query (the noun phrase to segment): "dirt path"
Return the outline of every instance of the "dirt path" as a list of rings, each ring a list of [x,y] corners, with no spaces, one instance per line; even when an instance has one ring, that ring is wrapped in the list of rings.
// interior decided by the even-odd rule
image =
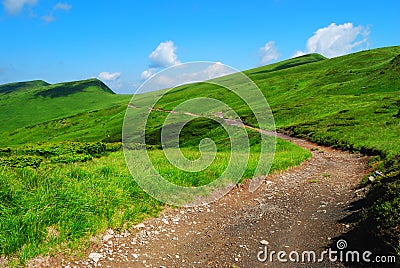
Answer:
[[[332,263],[327,261],[320,263],[279,263],[275,253],[272,263],[268,260],[263,262],[257,259],[258,253],[266,248],[270,251],[284,251],[288,254],[296,249],[299,253],[312,250],[318,254],[334,243],[334,239],[353,226],[337,223],[349,213],[348,209],[351,203],[361,197],[356,188],[363,175],[367,172],[367,158],[354,154],[334,150],[316,145],[306,141],[278,135],[312,151],[313,157],[300,166],[281,173],[268,176],[262,186],[252,194],[248,190],[249,182],[239,186],[217,202],[203,207],[169,209],[161,213],[160,218],[150,219],[132,229],[130,233],[114,234],[111,230],[104,235],[102,243],[91,248],[87,259],[69,262],[57,258],[45,260],[41,265],[72,267],[244,267],[344,267],[341,263]]]

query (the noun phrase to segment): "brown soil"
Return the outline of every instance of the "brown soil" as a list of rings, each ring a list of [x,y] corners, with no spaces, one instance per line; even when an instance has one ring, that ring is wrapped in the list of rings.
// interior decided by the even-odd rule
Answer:
[[[228,194],[216,202],[203,207],[167,209],[157,218],[147,220],[126,233],[114,234],[111,229],[105,235],[102,242],[92,246],[85,259],[68,261],[59,256],[31,262],[30,266],[56,267],[169,267],[344,267],[342,263],[325,261],[320,263],[279,263],[275,253],[272,263],[268,260],[263,262],[257,259],[257,254],[266,247],[271,251],[284,251],[288,254],[295,250],[299,252],[313,250],[318,254],[332,245],[335,238],[350,230],[354,226],[338,223],[351,213],[349,209],[351,203],[361,198],[364,192],[357,189],[358,184],[368,170],[368,157],[335,150],[295,138],[278,135],[312,151],[313,157],[298,167],[266,177],[265,182],[258,190],[252,193],[248,191],[249,183],[247,182],[235,188]]]

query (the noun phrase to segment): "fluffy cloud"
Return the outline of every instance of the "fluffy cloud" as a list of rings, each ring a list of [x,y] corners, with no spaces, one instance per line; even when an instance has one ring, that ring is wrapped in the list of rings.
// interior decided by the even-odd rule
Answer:
[[[149,78],[162,68],[166,68],[180,63],[176,54],[176,48],[173,41],[167,41],[165,42],[161,42],[154,51],[152,51],[148,57],[150,61],[149,68],[141,73],[141,80],[145,80]]]
[[[231,68],[225,65],[220,62],[216,62],[216,63],[210,65],[202,71],[201,71],[195,76],[198,80],[199,81],[203,81],[223,76],[234,73],[235,71]]]
[[[161,84],[168,87],[174,87],[179,85],[197,82],[200,82],[227,75],[235,72],[233,69],[225,65],[220,62],[211,63],[207,62],[192,62],[194,63],[185,64],[181,67],[179,72],[168,72],[160,76],[162,81],[166,83],[161,83]]]
[[[9,14],[14,15],[18,13],[22,10],[25,5],[32,6],[36,4],[37,4],[38,1],[36,0],[4,0],[2,3],[5,9]]]
[[[102,80],[109,81],[113,81],[118,79],[121,75],[121,73],[119,72],[109,73],[111,72],[102,72],[97,76]]]
[[[140,89],[141,93],[165,88],[169,88],[176,87],[180,85],[204,81],[223,76],[231,74],[237,72],[237,71],[219,62],[193,62],[189,63],[185,63],[172,68],[173,69],[167,69],[149,80],[147,80],[145,84],[143,84],[144,87]]]
[[[159,44],[155,50],[150,53],[149,57],[150,63],[148,69],[141,73],[141,81],[148,79],[156,73],[164,68],[167,68],[179,64],[181,64],[171,70],[167,70],[151,79],[145,84],[147,88],[142,92],[145,92],[164,88],[175,87],[184,84],[203,81],[230,74],[236,71],[219,62],[212,63],[208,62],[200,62],[184,64],[180,62],[176,53],[177,49],[172,41],[167,41]]]
[[[154,74],[157,72],[157,68],[150,68],[146,70],[141,73],[141,79],[144,80],[148,79],[149,78]]]
[[[339,25],[333,23],[328,26],[317,30],[312,37],[309,38],[307,42],[305,51],[298,51],[292,56],[294,57],[299,56],[310,53],[318,53],[330,58],[347,54],[352,52],[357,49],[361,49],[363,45],[368,45],[369,29],[362,26],[355,26],[351,23],[346,23]]]
[[[167,67],[175,65],[180,63],[176,54],[177,49],[174,45],[173,41],[168,41],[164,42],[161,42],[155,50],[149,55],[149,59],[151,63],[150,67],[156,68],[161,67]]]
[[[112,72],[114,73],[106,72],[102,72],[96,77],[101,80],[109,87],[113,90],[117,89],[121,89],[124,86],[126,86],[126,83],[120,79],[121,73],[119,72]]]
[[[271,61],[279,59],[279,54],[276,47],[275,46],[275,42],[273,41],[269,41],[259,50],[260,58],[260,65],[264,65],[270,63]]]

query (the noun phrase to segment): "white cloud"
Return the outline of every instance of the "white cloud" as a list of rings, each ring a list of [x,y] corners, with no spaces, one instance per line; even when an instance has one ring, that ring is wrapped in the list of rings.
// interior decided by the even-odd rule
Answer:
[[[118,89],[120,89],[126,85],[126,83],[120,79],[121,75],[121,73],[119,72],[109,73],[111,72],[102,72],[95,78],[97,78],[103,81],[107,86],[113,90]]]
[[[141,73],[141,80],[145,80],[149,78],[158,71],[162,68],[166,68],[180,63],[176,54],[177,49],[174,44],[174,42],[170,40],[171,41],[161,42],[154,51],[152,51],[148,57],[150,61],[149,68]]]
[[[300,51],[296,51],[295,55],[294,53],[292,57],[293,58],[301,56],[306,55],[306,53],[302,51],[298,50]]]
[[[179,86],[185,84],[200,82],[227,75],[237,72],[237,71],[219,62],[211,63],[213,62],[193,62],[189,63],[186,63],[176,66],[171,69],[167,69],[161,73],[146,81],[143,88],[141,88],[141,93],[165,88],[170,88]],[[144,71],[142,74],[142,79],[144,75]]]
[[[157,69],[155,68],[150,68],[146,70],[141,73],[141,78],[142,80],[146,80],[152,76],[152,75],[156,73]]]
[[[166,83],[162,85],[170,87],[185,84],[204,81],[223,76],[236,72],[231,68],[225,65],[220,62],[213,63],[203,62],[194,62],[187,65],[183,63],[182,68],[181,66],[182,71],[177,73],[175,72],[167,72],[164,76],[164,73],[161,77],[166,76],[160,80],[166,82]]]
[[[217,63],[213,64],[206,68],[204,72],[205,72],[206,76],[207,76],[205,80],[211,79],[223,76],[230,74],[232,74],[234,71],[230,68],[220,62],[215,62]]]
[[[150,53],[149,57],[150,63],[148,69],[147,69],[141,73],[141,81],[147,80],[163,68],[167,68],[175,65],[179,65],[171,70],[156,76],[148,81],[147,86],[151,85],[150,91],[163,88],[173,87],[184,84],[203,81],[230,74],[235,71],[219,62],[214,63],[206,62],[199,62],[187,64],[181,64],[176,53],[177,49],[172,41],[166,41],[159,44],[155,50]]]
[[[32,6],[36,4],[37,4],[38,1],[36,0],[4,0],[2,3],[5,9],[9,14],[14,15],[18,13],[22,10],[25,5]]]
[[[270,63],[271,61],[279,59],[279,54],[277,49],[275,46],[275,42],[273,41],[268,41],[264,46],[260,48],[259,52],[260,56],[260,65],[264,65]]]
[[[363,26],[355,26],[351,23],[346,23],[338,25],[332,22],[329,26],[319,29],[315,32],[313,36],[309,38],[307,42],[305,51],[298,51],[292,56],[294,57],[306,54],[313,53],[318,53],[330,58],[347,54],[352,52],[357,49],[361,49],[363,45],[368,45],[369,29]]]
[[[60,2],[56,4],[53,8],[53,10],[60,10],[69,11],[72,7],[72,6],[66,3],[62,3]]]
[[[98,75],[98,79],[99,78],[106,81],[114,81],[118,79],[121,75],[121,73],[119,72],[109,73],[111,72],[102,72]]]
[[[155,50],[149,55],[149,59],[151,63],[150,66],[155,68],[162,67],[167,67],[175,65],[180,63],[176,54],[177,49],[174,45],[173,41],[168,41],[164,42],[161,42]]]

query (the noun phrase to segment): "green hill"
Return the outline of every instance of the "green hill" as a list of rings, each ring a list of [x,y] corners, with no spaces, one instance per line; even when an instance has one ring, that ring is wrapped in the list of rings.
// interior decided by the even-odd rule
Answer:
[[[38,81],[22,82],[3,85],[0,85],[0,120],[2,123],[0,127],[0,132],[8,131],[27,126],[31,126],[51,120],[69,116],[84,112],[106,108],[119,104],[127,103],[131,96],[114,94],[107,86],[97,79],[89,79],[91,80],[77,81],[51,85],[43,81]]]
[[[317,142],[342,148],[372,153],[379,153],[389,157],[400,154],[400,143],[398,139],[400,135],[400,121],[397,116],[400,106],[400,67],[398,63],[400,47],[389,47],[380,49],[370,50],[330,59],[321,59],[309,62],[317,55],[308,55],[272,65],[253,69],[245,72],[259,87],[267,99],[273,112],[276,125],[279,130],[310,139]],[[173,90],[164,96],[158,107],[167,110],[172,109],[176,104],[192,98],[201,96],[206,97],[217,98],[235,108],[243,120],[248,124],[257,126],[255,119],[252,115],[251,110],[240,102],[227,90],[205,83],[199,83],[192,85],[184,85]],[[229,81],[235,86],[235,74],[217,79]],[[293,64],[300,60],[308,62],[304,64]],[[281,68],[290,65],[294,67]]]
[[[286,60],[276,63],[257,68],[246,71],[247,73],[260,74],[272,72],[290,68],[310,63],[315,62],[326,60],[327,58],[319,54],[313,53]]]
[[[372,153],[379,153],[390,156],[396,155],[400,150],[400,143],[395,142],[399,135],[399,120],[396,116],[399,112],[399,61],[400,47],[388,47],[327,59],[317,54],[312,54],[249,70],[245,72],[260,88],[266,97],[274,114],[276,125],[279,130],[310,139],[314,141],[338,147]],[[114,141],[119,139],[123,118],[123,111],[130,97],[113,94],[104,84],[97,80],[91,80],[64,84],[35,86],[34,88],[9,92],[10,85],[0,87],[7,92],[1,94],[3,124],[0,138],[2,146],[32,142],[70,140],[86,141],[105,140],[109,137]],[[199,83],[192,85],[186,85],[176,88],[166,95],[158,105],[162,109],[172,109],[174,105],[194,96],[204,96],[218,98],[234,107],[246,122],[251,125],[256,125],[249,109],[241,103],[227,95],[229,93],[205,83]],[[144,108],[153,97],[164,91],[144,94],[136,98],[133,105]],[[234,82],[235,74],[218,79],[230,79]],[[34,85],[40,82],[28,82]]]
[[[1,85],[0,86],[0,92],[1,94],[12,93],[17,93],[21,91],[25,91],[29,90],[33,88],[41,87],[50,85],[50,84],[44,81],[40,80],[36,80],[32,81],[24,82],[19,82]]]
[[[115,152],[91,163],[67,164],[75,159],[86,161],[98,156],[95,152],[76,158],[65,152],[71,148],[107,148],[103,143],[80,145],[80,142],[111,142],[120,141],[123,120],[127,106],[134,117],[146,114],[153,99],[163,95],[164,90],[138,95],[128,107],[130,96],[115,94],[97,79],[52,85],[39,81],[11,84],[0,86],[1,125],[0,130],[0,147],[11,147],[0,150],[0,157],[5,156],[5,164],[13,157],[40,166],[32,169],[5,168],[0,166],[0,176],[7,179],[0,180],[0,197],[5,205],[1,208],[5,219],[0,232],[1,249],[8,254],[16,254],[22,259],[49,252],[66,241],[77,241],[88,234],[95,234],[109,227],[123,228],[128,224],[136,223],[145,217],[155,215],[163,206],[142,192],[132,180],[125,164],[122,152]],[[400,212],[400,46],[369,50],[330,59],[317,54],[310,54],[243,72],[257,84],[269,102],[279,131],[306,138],[319,143],[343,149],[376,155],[371,162],[372,168],[388,174],[385,178],[374,183],[363,208],[360,226],[366,225],[365,233],[389,244],[392,250],[400,254],[399,236]],[[257,127],[257,122],[248,106],[230,91],[208,83],[197,83],[178,87],[170,91],[157,103],[156,108],[170,110],[186,100],[198,97],[206,97],[219,99],[234,109],[245,123]],[[209,175],[179,173],[169,168],[159,147],[159,136],[165,112],[153,111],[147,126],[151,148],[150,153],[159,165],[160,170],[177,182],[190,186],[195,186],[208,181]],[[194,158],[198,157],[198,140],[207,137],[213,138],[222,149],[218,153],[218,159],[225,161],[227,144],[225,133],[207,120],[196,120],[183,129],[182,144],[184,148],[184,154]],[[272,170],[279,170],[298,164],[310,155],[297,147],[279,140]],[[258,155],[258,136],[250,131],[252,145],[252,158]],[[48,241],[44,234],[51,227],[59,231],[60,236]],[[228,81],[233,86],[238,86],[236,74],[214,79]],[[250,167],[245,174],[245,178],[251,178],[252,171]],[[39,147],[25,144],[47,142]],[[39,215],[40,226],[34,218],[28,215]],[[20,209],[12,210],[12,206],[7,204],[17,204]],[[30,152],[26,159],[21,154],[25,152]],[[86,195],[89,188],[94,194]],[[211,172],[219,173],[219,167]],[[57,219],[47,215],[58,215]],[[79,142],[70,144],[64,141]]]

